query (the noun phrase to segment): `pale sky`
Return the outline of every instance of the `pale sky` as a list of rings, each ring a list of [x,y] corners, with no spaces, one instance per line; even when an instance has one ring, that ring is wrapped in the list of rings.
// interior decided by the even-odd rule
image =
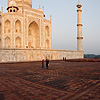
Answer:
[[[45,13],[47,19],[50,19],[50,13],[52,16],[52,49],[56,49],[71,50],[77,50],[77,38],[76,40],[77,34],[77,10],[76,6],[78,2],[78,0],[33,0],[33,8],[38,10],[39,4],[41,8],[44,4],[45,10],[44,9]],[[82,14],[83,32],[83,49],[85,54],[92,54],[90,53],[96,54],[100,54],[100,0],[80,0],[80,1],[82,5]],[[7,0],[0,0],[0,9],[2,5],[4,8],[4,13],[8,11],[6,11],[7,5]]]

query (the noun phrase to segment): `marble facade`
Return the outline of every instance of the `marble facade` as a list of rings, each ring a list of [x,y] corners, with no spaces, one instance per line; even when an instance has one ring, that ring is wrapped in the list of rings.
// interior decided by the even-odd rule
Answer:
[[[32,8],[32,0],[8,0],[8,9],[7,7],[8,12],[6,13],[0,12],[0,62],[4,62],[29,61],[35,61],[45,59],[47,58],[51,60],[58,60],[64,58],[62,57],[67,57],[65,58],[69,59],[83,58],[83,53],[82,49],[77,51],[65,50],[53,50],[51,44],[51,18],[50,16],[50,20],[45,19],[44,11],[41,8],[35,9]],[[79,32],[78,34],[80,34]]]

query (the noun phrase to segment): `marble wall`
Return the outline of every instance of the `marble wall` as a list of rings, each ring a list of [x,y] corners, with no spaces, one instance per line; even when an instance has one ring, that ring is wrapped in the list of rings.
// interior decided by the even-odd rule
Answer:
[[[62,57],[66,57],[66,59],[74,59],[83,58],[84,53],[81,51],[82,52],[77,51],[65,50],[51,50],[47,49],[49,50],[43,49],[0,49],[0,62],[16,62],[31,61],[37,61],[48,58],[50,60],[59,60],[64,58]]]

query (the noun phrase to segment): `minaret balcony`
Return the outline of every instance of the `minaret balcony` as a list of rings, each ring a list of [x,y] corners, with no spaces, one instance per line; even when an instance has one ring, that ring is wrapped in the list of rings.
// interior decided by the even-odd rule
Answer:
[[[78,23],[77,26],[83,26],[83,24],[82,23]]]
[[[83,39],[83,37],[77,37],[77,39]]]
[[[81,11],[82,13],[82,9],[77,9],[77,12]]]

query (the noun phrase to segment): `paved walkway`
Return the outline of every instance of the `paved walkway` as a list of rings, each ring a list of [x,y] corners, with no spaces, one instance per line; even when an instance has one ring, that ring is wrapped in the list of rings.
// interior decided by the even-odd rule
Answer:
[[[49,70],[43,69],[41,67],[41,62],[20,63],[12,64],[0,64],[0,100],[100,100],[100,62],[93,63],[91,62],[70,62],[56,61],[52,61],[51,63],[50,61],[50,66]]]

